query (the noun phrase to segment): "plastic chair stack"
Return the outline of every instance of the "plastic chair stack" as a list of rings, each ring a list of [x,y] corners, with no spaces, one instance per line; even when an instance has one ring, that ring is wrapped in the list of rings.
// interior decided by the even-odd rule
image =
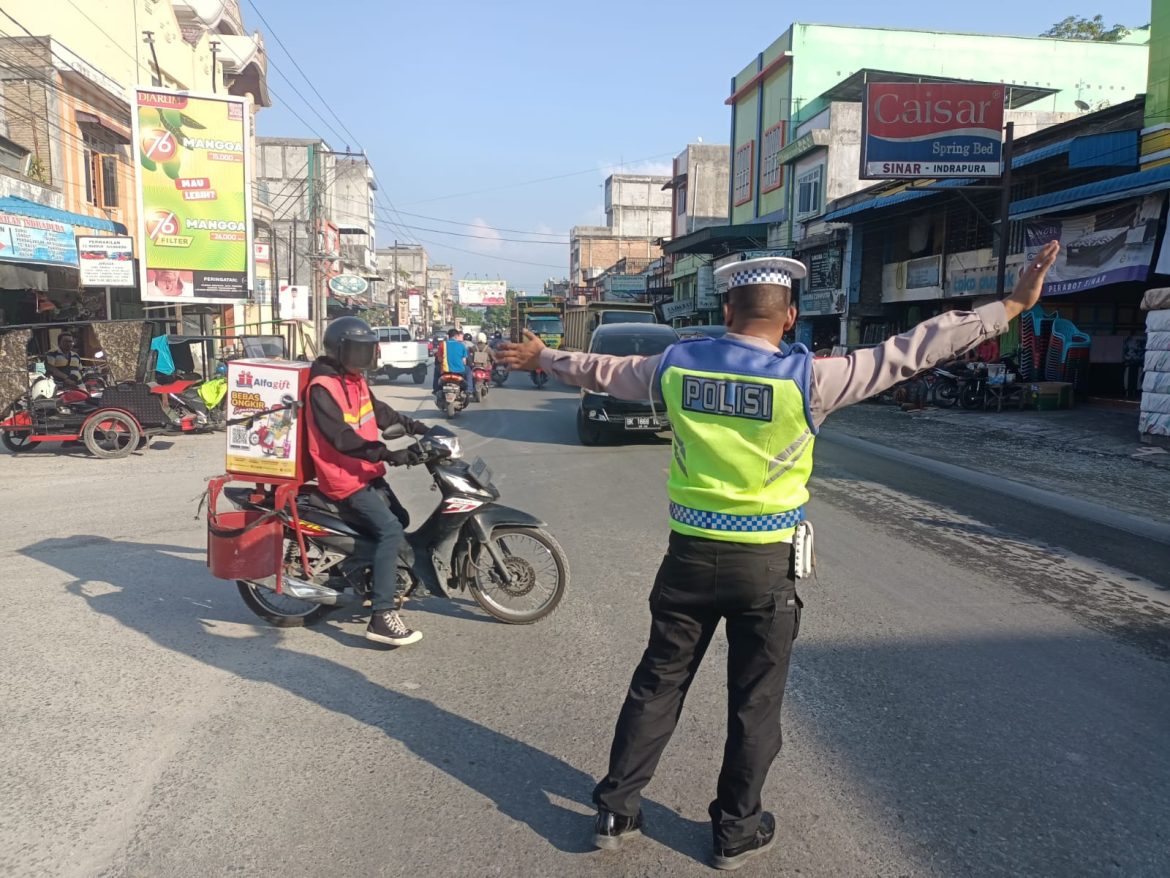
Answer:
[[[1049,381],[1069,382],[1075,385],[1081,384],[1085,381],[1091,341],[1089,335],[1078,330],[1071,321],[1061,318],[1057,318],[1052,321],[1051,331],[1045,362],[1045,379]]]

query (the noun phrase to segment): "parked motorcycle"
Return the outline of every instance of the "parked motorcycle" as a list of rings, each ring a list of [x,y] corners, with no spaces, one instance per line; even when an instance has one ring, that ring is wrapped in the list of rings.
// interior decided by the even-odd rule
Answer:
[[[542,368],[538,368],[530,373],[531,379],[534,385],[538,388],[543,388],[548,380],[548,375]]]
[[[409,533],[396,570],[402,600],[423,584],[435,596],[451,598],[453,592],[467,591],[488,614],[508,624],[530,624],[554,612],[570,583],[567,557],[544,523],[525,512],[496,504],[500,494],[483,459],[464,463],[458,438],[443,427],[433,427],[414,445],[442,498],[438,506],[421,526]],[[296,517],[275,506],[275,489],[260,490],[256,487],[226,488],[222,493],[237,507],[279,517],[283,525],[283,566],[279,594],[275,575],[259,581],[236,581],[242,599],[255,614],[282,628],[313,623],[335,606],[356,606],[370,597],[374,542],[342,519],[338,506],[310,483],[302,485],[295,499]],[[397,424],[382,435],[387,438],[400,438],[405,431]]]
[[[435,396],[439,409],[445,413],[448,419],[454,418],[458,412],[466,408],[470,400],[465,376],[454,373],[445,373],[440,376],[439,388]]]
[[[475,366],[472,371],[475,384],[475,398],[477,402],[482,402],[486,397],[491,387],[492,370],[486,366]]]
[[[509,367],[500,361],[492,365],[491,376],[492,382],[498,387],[503,387],[507,381],[510,373]]]

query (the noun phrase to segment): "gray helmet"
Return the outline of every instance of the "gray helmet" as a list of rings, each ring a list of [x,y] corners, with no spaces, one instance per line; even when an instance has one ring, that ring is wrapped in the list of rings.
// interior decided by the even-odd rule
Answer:
[[[322,342],[325,355],[342,367],[345,371],[356,374],[372,368],[376,365],[378,349],[378,338],[367,322],[356,316],[345,316],[331,321],[326,328]]]

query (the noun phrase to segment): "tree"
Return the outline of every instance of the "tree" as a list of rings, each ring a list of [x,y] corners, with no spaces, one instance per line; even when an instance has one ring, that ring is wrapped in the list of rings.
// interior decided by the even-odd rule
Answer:
[[[1103,16],[1099,14],[1092,18],[1073,16],[1069,16],[1054,25],[1039,36],[1048,38],[1069,39],[1108,42],[1118,42],[1130,33],[1130,29],[1120,24],[1107,28]]]

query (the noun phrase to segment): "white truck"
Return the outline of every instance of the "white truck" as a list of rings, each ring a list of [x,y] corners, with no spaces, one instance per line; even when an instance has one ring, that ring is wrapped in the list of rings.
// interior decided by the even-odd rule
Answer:
[[[376,369],[392,381],[402,374],[410,374],[415,384],[421,384],[425,381],[430,360],[427,344],[413,339],[409,329],[405,327],[372,327],[378,336],[378,363]]]

